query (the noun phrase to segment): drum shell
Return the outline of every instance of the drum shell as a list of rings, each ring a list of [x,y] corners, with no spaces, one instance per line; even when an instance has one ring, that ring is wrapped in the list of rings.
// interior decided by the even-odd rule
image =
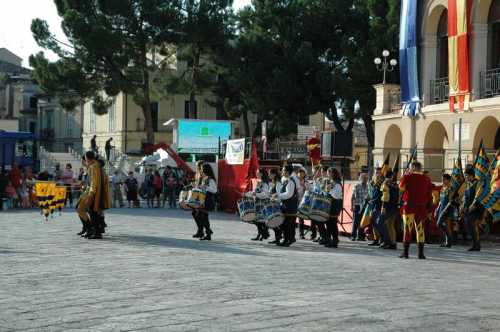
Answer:
[[[244,199],[239,200],[237,204],[238,209],[240,217],[241,220],[245,222],[251,222],[255,221],[256,217],[255,204],[255,200],[251,198],[242,198]]]
[[[300,218],[305,219],[309,219],[310,217],[313,199],[315,194],[311,192],[308,191],[307,190],[302,198],[298,208],[297,216]]]
[[[331,203],[331,199],[327,195],[321,194],[317,194],[313,199],[311,210],[309,217],[313,220],[317,222],[327,222],[330,218]]]
[[[281,210],[279,203],[275,202],[271,202],[267,204],[266,205],[264,209],[264,214],[266,226],[270,228],[276,228],[282,225],[284,221],[284,216]]]
[[[205,202],[206,194],[202,190],[196,189],[194,189],[190,191],[187,203],[188,206],[192,208],[198,209],[203,207]]]

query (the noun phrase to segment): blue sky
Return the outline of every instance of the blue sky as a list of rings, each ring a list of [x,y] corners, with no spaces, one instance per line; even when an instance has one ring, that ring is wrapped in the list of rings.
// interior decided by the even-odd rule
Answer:
[[[2,0],[0,12],[0,48],[5,47],[19,56],[23,59],[23,65],[28,67],[28,58],[30,54],[36,53],[41,50],[33,39],[30,29],[32,19],[39,17],[45,19],[53,32],[60,37],[63,35],[60,25],[60,19],[57,13],[53,0]],[[250,3],[250,0],[234,0],[234,4],[235,8],[240,8]],[[55,59],[55,55],[47,53],[50,59]]]

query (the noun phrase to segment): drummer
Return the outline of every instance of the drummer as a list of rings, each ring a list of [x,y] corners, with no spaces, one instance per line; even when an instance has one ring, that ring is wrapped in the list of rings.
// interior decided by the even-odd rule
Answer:
[[[203,231],[203,229],[202,222],[200,217],[201,217],[198,210],[193,209],[192,214],[192,215],[197,227],[197,231],[193,236],[193,238],[203,238],[205,235]],[[196,172],[193,184],[192,185],[193,188],[198,188],[201,186],[202,182],[202,169],[204,162],[201,160],[196,162]]]
[[[318,193],[321,191],[321,187],[322,169],[321,165],[315,165],[313,171],[312,185],[308,185],[308,190],[312,190],[313,192]],[[312,242],[317,242],[317,235],[318,225],[315,220],[310,220],[310,227],[311,235],[310,240],[314,241]]]
[[[310,190],[310,186],[306,178],[306,171],[304,168],[300,168],[297,172],[297,183],[298,201],[300,202],[304,196],[305,192]],[[305,239],[304,228],[304,220],[303,218],[299,218],[299,233],[300,239]]]
[[[328,175],[328,171],[329,167],[327,166],[322,166],[321,171],[321,177],[319,180],[319,192],[325,194],[323,195],[328,195],[328,194],[331,189],[331,180]],[[314,242],[317,242],[321,245],[325,245],[327,242],[327,232],[325,223],[316,221],[316,223],[320,237],[318,241],[314,240]]]
[[[328,194],[332,201],[329,220],[326,223],[326,232],[325,247],[332,247],[337,248],[339,240],[338,233],[338,217],[342,211],[342,207],[343,191],[341,183],[341,178],[340,174],[338,170],[330,166],[327,173],[330,180],[330,184]]]
[[[269,177],[265,169],[262,168],[257,171],[257,182],[254,190],[245,194],[246,197],[255,198],[256,203],[256,207],[264,205],[264,201],[269,199],[270,195],[269,188],[270,190],[269,181]],[[257,219],[255,223],[258,233],[256,237],[251,239],[253,241],[261,241],[269,237],[269,232],[264,222],[259,220],[259,214],[256,210],[257,214]]]
[[[269,192],[270,196],[273,196],[280,192],[281,192],[281,188],[282,186],[280,180],[280,175],[278,170],[274,168],[269,171],[269,180],[270,178],[269,187]],[[273,229],[275,236],[275,240],[268,243],[272,244],[279,244],[282,236],[282,231],[278,228],[273,228]]]
[[[292,176],[293,170],[293,165],[287,165],[283,167],[282,174],[283,174],[281,191],[276,194],[276,197],[280,200],[282,211],[284,215],[284,221],[281,227],[284,235],[284,241],[280,243],[278,241],[277,245],[288,247],[295,241],[294,236],[295,223],[296,219],[298,203],[297,184]]]

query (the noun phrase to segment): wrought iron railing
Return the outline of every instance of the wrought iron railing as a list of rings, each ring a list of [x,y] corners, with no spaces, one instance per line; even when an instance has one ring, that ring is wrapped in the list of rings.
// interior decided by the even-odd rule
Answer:
[[[497,96],[500,96],[500,68],[492,69],[480,72],[480,94],[481,98],[489,98]]]
[[[445,78],[440,78],[433,80],[430,81],[430,104],[438,104],[443,103],[448,101],[449,97],[449,82],[448,77],[443,77]]]

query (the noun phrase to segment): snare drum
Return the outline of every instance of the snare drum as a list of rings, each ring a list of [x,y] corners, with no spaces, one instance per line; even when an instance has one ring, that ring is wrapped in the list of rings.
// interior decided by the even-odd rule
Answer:
[[[265,222],[267,227],[272,228],[277,228],[282,225],[284,221],[284,217],[280,207],[279,202],[269,202],[269,203],[265,205],[263,213],[264,213]]]
[[[186,209],[187,210],[191,208],[187,205],[189,195],[189,191],[183,190],[182,190],[179,195],[179,205],[182,209]]]
[[[240,217],[242,221],[246,222],[250,222],[255,221],[256,217],[255,202],[256,201],[252,198],[245,197],[238,201],[237,205]]]
[[[307,191],[306,191],[298,207],[298,217],[304,219],[309,219],[311,211],[313,199],[314,197],[314,193]]]
[[[269,203],[269,200],[261,199],[256,199],[255,202],[255,207],[256,217],[255,222],[258,223],[265,223],[266,219],[265,218],[264,212],[266,204]]]
[[[331,199],[327,195],[321,194],[315,194],[313,198],[310,216],[311,219],[318,222],[325,222],[329,220],[330,216],[331,203]]]
[[[192,208],[197,209],[201,208],[203,207],[205,203],[206,193],[203,191],[199,189],[194,189],[190,191],[188,198],[187,205]]]

